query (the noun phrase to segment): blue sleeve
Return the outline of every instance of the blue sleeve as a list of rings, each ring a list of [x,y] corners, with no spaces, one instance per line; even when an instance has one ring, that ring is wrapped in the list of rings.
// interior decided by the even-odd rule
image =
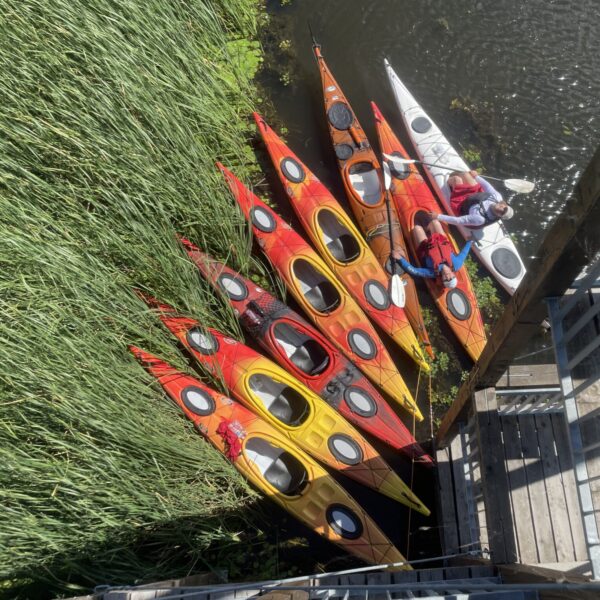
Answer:
[[[435,278],[435,274],[433,270],[427,268],[423,268],[415,267],[408,262],[405,258],[402,257],[396,261],[404,270],[414,277]]]
[[[456,271],[462,267],[465,260],[470,250],[472,243],[471,241],[467,241],[459,254],[453,256],[453,269]]]

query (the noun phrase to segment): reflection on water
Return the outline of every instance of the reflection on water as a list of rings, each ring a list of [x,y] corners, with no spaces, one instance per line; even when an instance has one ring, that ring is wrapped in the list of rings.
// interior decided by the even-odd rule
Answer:
[[[283,26],[283,35],[291,41],[290,85],[284,85],[272,77],[267,83],[280,120],[288,128],[287,141],[312,170],[343,197],[326,127],[317,68],[312,54],[307,22],[309,18],[324,55],[374,145],[376,138],[368,101],[375,100],[398,133],[403,131],[382,65],[386,56],[428,113],[458,148],[477,147],[489,174],[535,180],[538,188],[530,195],[511,198],[517,212],[510,226],[526,262],[535,252],[544,230],[557,214],[600,140],[597,130],[600,92],[600,39],[593,31],[600,18],[600,3],[595,0],[514,0],[474,2],[419,0],[378,0],[374,2],[351,0],[294,0],[283,8],[279,0],[270,1],[269,10]],[[456,98],[469,106],[469,112],[449,108]]]

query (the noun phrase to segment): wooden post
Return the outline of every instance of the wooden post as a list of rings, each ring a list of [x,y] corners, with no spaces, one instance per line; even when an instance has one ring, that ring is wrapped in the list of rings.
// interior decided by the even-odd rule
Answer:
[[[437,447],[445,445],[449,431],[463,411],[475,390],[495,385],[510,364],[533,334],[538,332],[542,321],[547,314],[544,298],[562,296],[583,268],[588,265],[600,249],[600,152],[599,148],[560,215],[545,237],[536,256],[528,267],[528,271],[520,286],[508,303],[504,312],[494,327],[484,351],[460,389],[454,402],[446,414],[437,433]]]

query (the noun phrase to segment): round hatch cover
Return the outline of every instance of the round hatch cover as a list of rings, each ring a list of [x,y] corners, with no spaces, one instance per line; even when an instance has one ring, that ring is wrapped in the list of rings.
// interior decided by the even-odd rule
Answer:
[[[425,117],[421,116],[416,118],[411,122],[411,126],[413,130],[417,133],[422,134],[427,133],[431,129],[432,125],[431,121]]]
[[[343,102],[335,102],[329,109],[327,113],[328,119],[332,126],[339,130],[348,130],[351,126],[354,120],[353,114],[347,105]]]
[[[498,248],[492,252],[491,257],[492,263],[495,269],[503,276],[508,279],[514,279],[520,276],[522,272],[522,267],[518,257],[511,249],[505,248]]]

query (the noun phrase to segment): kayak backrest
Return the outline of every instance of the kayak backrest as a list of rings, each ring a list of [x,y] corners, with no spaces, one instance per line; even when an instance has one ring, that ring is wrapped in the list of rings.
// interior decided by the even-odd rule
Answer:
[[[267,375],[260,373],[255,373],[250,376],[249,381],[250,388],[254,394],[261,402],[264,406],[276,419],[289,426],[299,426],[305,421],[310,412],[310,407],[305,397],[298,391],[281,382],[276,381]]]
[[[260,437],[252,437],[245,442],[244,453],[247,459],[255,464],[265,479],[274,487],[282,493],[290,496],[299,494],[307,483],[308,475],[305,468],[296,457],[281,448],[275,446]]]
[[[327,314],[334,311],[341,304],[341,299],[339,294],[333,283],[328,280],[307,261],[303,259],[296,259],[293,264],[293,271],[295,276],[299,282],[304,297],[316,311]]]
[[[324,371],[329,364],[329,355],[319,342],[300,332],[287,323],[278,323],[273,330],[274,336],[277,343],[283,350],[290,361],[299,369],[303,372],[309,375],[317,375]]]
[[[363,203],[373,206],[380,202],[382,195],[382,191],[380,179],[377,171],[371,163],[365,162],[359,162],[351,166],[349,170],[349,181],[354,190],[356,191]]]
[[[317,221],[320,228],[323,240],[327,248],[334,258],[340,262],[345,263],[353,262],[360,254],[360,247],[359,243],[352,234],[338,219],[335,214],[325,208],[318,213]]]

